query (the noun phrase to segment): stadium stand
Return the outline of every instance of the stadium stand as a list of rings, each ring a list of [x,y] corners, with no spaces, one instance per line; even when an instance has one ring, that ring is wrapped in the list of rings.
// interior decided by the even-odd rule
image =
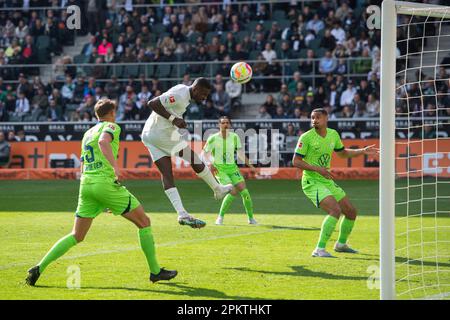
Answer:
[[[306,118],[314,107],[321,106],[327,109],[334,118],[378,117],[379,108],[380,30],[367,31],[365,23],[367,15],[362,9],[372,2],[364,0],[340,1],[336,0],[280,2],[281,3],[224,1],[220,5],[205,1],[175,1],[167,6],[149,4],[145,1],[114,1],[110,0],[82,1],[73,0],[57,1],[34,0],[28,1],[11,0],[0,2],[0,121],[91,121],[93,108],[98,99],[104,96],[119,100],[119,120],[143,120],[148,116],[144,101],[137,97],[143,95],[148,99],[158,95],[173,84],[187,82],[198,76],[205,76],[213,80],[215,91],[200,115],[198,106],[192,105],[186,119],[213,118],[219,114],[230,114],[244,118],[251,116],[267,118]],[[252,101],[265,101],[268,94],[273,95],[272,105],[261,108],[259,102],[252,107],[244,103],[253,99],[230,100],[226,84],[230,66],[236,60],[247,60],[252,64],[254,79],[242,88],[241,95],[263,96]],[[65,8],[72,4],[79,5],[82,11],[82,30],[70,30],[66,27],[67,13]],[[440,81],[437,89],[443,92],[449,90],[448,81]],[[438,76],[442,79],[449,79],[448,69],[440,68]],[[68,56],[65,49],[74,45],[78,54]],[[42,70],[51,68],[51,75],[44,78]],[[414,86],[408,89],[412,95],[420,89]],[[437,107],[430,101],[429,106],[430,112]],[[144,84],[148,87],[149,93],[143,93]]]

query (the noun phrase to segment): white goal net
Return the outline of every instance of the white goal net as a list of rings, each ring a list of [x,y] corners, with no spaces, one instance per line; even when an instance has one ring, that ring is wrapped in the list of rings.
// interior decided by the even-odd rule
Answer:
[[[382,30],[382,46],[396,46],[383,51],[381,78],[382,96],[381,136],[380,214],[382,299],[450,299],[450,109],[450,7],[400,2],[394,2],[395,19],[391,25],[386,20],[388,15],[383,11]],[[395,28],[394,37],[387,36],[385,28]],[[394,98],[390,89],[386,90],[385,86],[395,87]],[[394,49],[395,55],[390,55]],[[396,146],[391,148],[388,144]]]

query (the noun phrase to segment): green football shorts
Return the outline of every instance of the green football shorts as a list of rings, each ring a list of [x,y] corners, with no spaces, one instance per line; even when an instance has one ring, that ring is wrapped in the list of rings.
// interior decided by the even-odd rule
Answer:
[[[234,169],[229,171],[223,170],[218,170],[216,176],[215,176],[221,185],[231,184],[234,186],[241,182],[245,181],[244,177],[242,176],[239,169]]]
[[[322,200],[329,196],[333,196],[337,202],[341,201],[346,195],[345,191],[332,180],[324,181],[313,180],[302,178],[302,187],[303,191],[308,198],[312,201],[315,206],[319,208]]]
[[[121,215],[136,209],[140,204],[133,194],[130,193],[124,185],[123,187],[120,183],[114,182],[110,183],[106,182],[100,183],[80,183],[78,203],[76,212],[76,216],[86,218],[94,218],[104,211],[108,208],[114,215]]]

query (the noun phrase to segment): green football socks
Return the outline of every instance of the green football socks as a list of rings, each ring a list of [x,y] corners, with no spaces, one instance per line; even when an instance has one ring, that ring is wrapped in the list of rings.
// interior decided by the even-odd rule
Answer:
[[[157,275],[160,273],[160,267],[157,261],[156,257],[156,253],[154,241],[150,226],[138,230],[139,239],[141,247],[146,257],[149,268],[151,273]]]
[[[42,273],[50,263],[56,260],[66,253],[68,250],[77,244],[77,242],[73,234],[69,234],[57,241],[53,246],[47,253],[39,263],[39,271],[42,275]]]
[[[236,197],[231,194],[227,194],[224,198],[222,202],[222,204],[220,210],[219,215],[223,218],[225,214],[229,209],[231,205],[235,198]]]
[[[253,203],[249,192],[248,189],[243,189],[240,193],[246,213],[247,214],[249,219],[253,218]],[[229,194],[223,199],[219,214],[222,218],[229,209],[233,201],[234,201],[236,197],[231,194]]]
[[[340,230],[339,234],[338,243],[342,244],[346,244],[348,238],[353,228],[355,221],[356,220],[351,220],[346,217],[344,217],[341,222],[340,226]]]
[[[323,221],[321,228],[321,231],[318,244],[317,243],[317,248],[321,249],[325,249],[326,245],[332,234],[335,228],[338,221],[339,220],[330,215],[327,215]]]
[[[240,194],[242,198],[244,207],[249,219],[252,219],[253,217],[253,203],[249,192],[248,189],[245,189],[241,191]]]

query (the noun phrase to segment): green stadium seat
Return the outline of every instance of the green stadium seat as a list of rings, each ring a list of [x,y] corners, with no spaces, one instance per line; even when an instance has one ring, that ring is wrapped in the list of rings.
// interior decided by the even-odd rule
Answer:
[[[125,65],[124,68],[123,77],[131,77],[135,78],[139,76],[139,65]]]
[[[180,77],[183,77],[186,72],[187,68],[187,65],[185,64],[179,64],[179,65],[174,67],[175,71],[176,72],[177,72],[177,68],[178,68]]]
[[[246,30],[242,31],[239,31],[236,37],[236,41],[238,42],[242,42],[245,37],[250,35],[251,34],[247,31]]]
[[[80,55],[75,55],[73,59],[73,63],[76,64],[82,64],[87,62],[88,61],[88,57],[87,56],[83,54],[78,54]]]
[[[249,32],[253,32],[255,30],[256,26],[259,22],[257,21],[251,21],[247,24],[247,28],[246,28]]]
[[[267,20],[269,21],[265,21],[263,24],[264,30],[268,31],[269,30],[271,29],[273,22],[272,20]]]
[[[211,43],[213,37],[215,36],[219,36],[219,40],[220,40],[220,36],[216,33],[218,32],[207,32],[205,38],[205,42],[207,43]]]
[[[30,122],[34,120],[32,116],[33,115],[25,115],[24,117],[23,115],[22,121],[25,122]]]
[[[273,49],[277,51],[277,50],[281,50],[281,46],[284,41],[285,41],[287,40],[278,39],[277,41],[276,39],[275,45]]]
[[[278,23],[280,27],[280,30],[284,31],[283,30],[290,27],[291,23],[291,21],[287,19],[283,19],[281,20],[277,20]]]
[[[225,43],[228,32],[223,32],[220,37],[220,41],[221,43]]]
[[[47,49],[50,45],[50,37],[49,37],[45,35],[40,35],[42,36],[38,36],[36,40],[36,45],[37,49]]]
[[[155,72],[155,67],[154,65],[146,64],[144,67],[144,73],[147,79],[148,78],[152,78]]]
[[[123,65],[112,65],[111,68],[111,76],[115,76],[119,78],[121,78],[123,73],[124,67]]]
[[[158,34],[158,38],[161,39],[162,39],[167,36],[169,36],[171,35],[167,32],[162,32]]]
[[[66,112],[76,111],[79,106],[80,105],[74,104],[69,104],[71,103],[67,104],[66,105]]]
[[[157,34],[165,33],[166,31],[166,26],[165,26],[161,23],[159,23],[152,26],[152,33]]]
[[[321,40],[316,38],[316,39],[310,41],[308,45],[308,48],[315,50],[319,48]]]
[[[81,68],[83,69],[82,70],[85,75],[86,76],[90,76],[92,73],[92,67],[90,66],[85,66]]]
[[[37,59],[38,63],[43,64],[49,63],[50,62],[50,58],[48,50],[46,48],[42,48],[37,50]]]
[[[21,117],[17,116],[13,114],[12,113],[9,117],[9,121],[12,122],[20,122],[22,120]]]
[[[256,50],[252,50],[249,54],[249,60],[257,60],[259,55],[260,53],[261,55],[261,51]]]
[[[198,32],[195,32],[191,34],[187,39],[188,42],[192,44],[196,44],[197,38],[200,36],[202,36],[202,34]]]
[[[325,54],[326,51],[328,51],[324,48],[319,48],[314,50],[315,54],[315,57],[318,58],[322,58]]]
[[[324,28],[320,30],[317,35],[317,39],[321,39],[320,40],[324,37],[325,32],[325,28]]]
[[[309,49],[300,49],[300,52],[298,54],[298,58],[299,58],[303,59],[307,57],[307,50]]]
[[[281,20],[287,19],[286,18],[286,14],[284,10],[276,10],[273,12],[272,19],[279,22]]]
[[[356,17],[360,17],[362,14],[365,8],[362,7],[358,7],[354,9],[353,12],[353,16]]]
[[[171,74],[171,68],[172,66],[168,64],[160,64],[162,65],[158,65],[157,70],[157,74],[158,78],[169,78]]]
[[[293,51],[291,52],[292,56],[293,59],[297,59],[302,58],[301,55],[301,51]],[[305,55],[306,57],[306,52]]]

